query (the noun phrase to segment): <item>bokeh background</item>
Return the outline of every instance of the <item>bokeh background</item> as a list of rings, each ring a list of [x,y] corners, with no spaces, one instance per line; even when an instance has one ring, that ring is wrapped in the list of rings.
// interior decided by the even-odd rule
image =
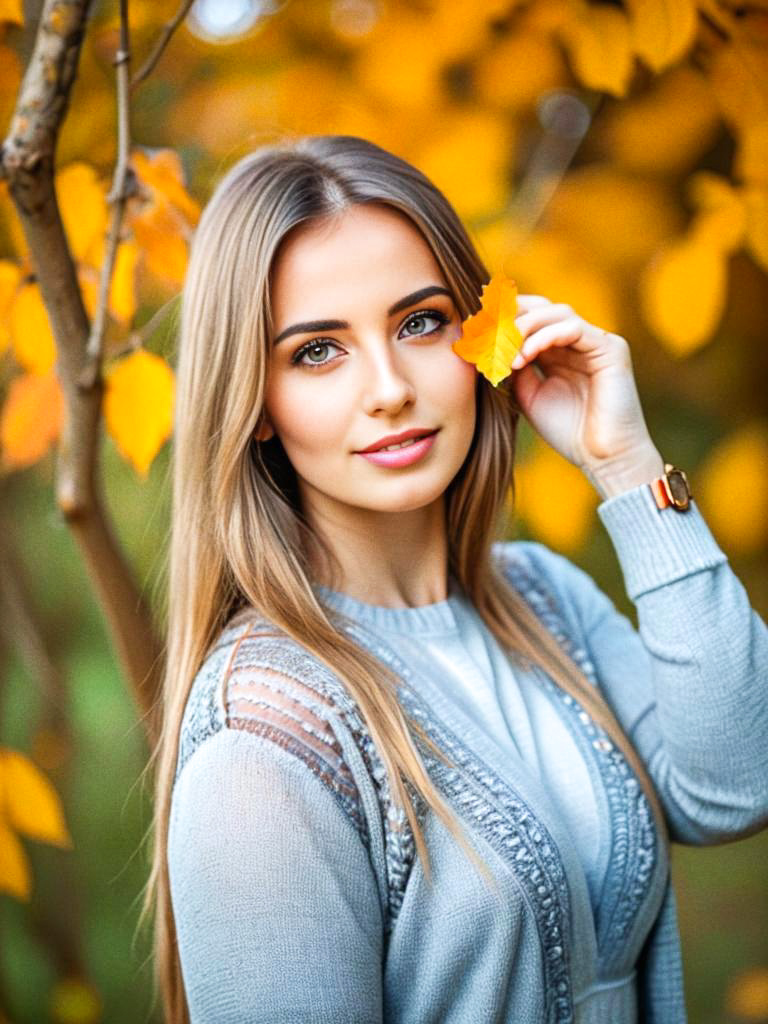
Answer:
[[[131,163],[138,185],[128,205],[109,294],[101,455],[106,503],[120,544],[148,602],[160,610],[168,513],[168,469],[176,315],[191,234],[214,182],[239,156],[264,142],[305,133],[347,133],[369,138],[417,164],[453,201],[491,271],[505,267],[523,290],[570,303],[584,318],[627,337],[650,432],[664,456],[687,470],[699,506],[762,617],[768,608],[768,3],[721,0],[505,0],[197,0],[176,26],[159,61],[130,98]],[[18,217],[4,182],[0,181],[0,569],[0,1021],[76,1023],[158,1021],[150,1005],[149,936],[136,927],[149,856],[143,842],[149,823],[148,748],[141,715],[127,685],[78,548],[56,503],[53,480],[64,406],[56,369],[56,349]],[[768,832],[724,847],[674,850],[689,1011],[692,1024],[768,1021]],[[56,154],[56,191],[86,308],[94,314],[117,148],[115,54],[119,41],[118,3],[93,3],[76,82]],[[611,544],[595,513],[599,498],[584,477],[523,426],[508,535],[542,540],[584,567],[636,624]],[[0,0],[0,135],[6,134],[40,19],[41,3]],[[179,7],[159,0],[129,0],[133,66],[144,62]]]

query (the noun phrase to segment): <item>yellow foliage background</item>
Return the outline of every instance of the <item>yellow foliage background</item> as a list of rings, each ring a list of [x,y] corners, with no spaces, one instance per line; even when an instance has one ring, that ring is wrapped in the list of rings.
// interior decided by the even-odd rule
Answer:
[[[584,318],[627,337],[650,432],[664,456],[687,469],[696,501],[763,616],[768,606],[768,3],[719,0],[628,0],[610,4],[577,0],[320,0],[275,4],[253,2],[253,17],[231,35],[216,36],[192,10],[149,79],[131,97],[131,163],[138,187],[128,207],[109,296],[106,344],[103,455],[107,494],[122,542],[147,588],[156,584],[167,513],[167,461],[173,409],[174,317],[191,238],[213,180],[239,156],[262,143],[307,132],[358,134],[391,149],[428,173],[457,208],[491,273],[506,270],[523,291],[570,303]],[[0,469],[22,549],[52,631],[67,627],[61,656],[80,682],[84,735],[98,748],[109,720],[124,739],[132,724],[97,612],[75,554],[52,521],[52,466],[66,410],[57,377],[55,342],[18,219],[0,181]],[[768,897],[749,872],[760,837],[727,850],[677,857],[689,996],[695,1021],[768,1021]],[[101,4],[92,18],[56,160],[56,191],[86,310],[94,316],[109,213],[107,198],[117,151],[113,56],[118,44],[117,4]],[[538,538],[583,564],[630,615],[612,552],[595,512],[599,499],[584,477],[522,425],[514,492],[508,498],[508,535]],[[0,734],[7,750],[33,750],[40,799],[47,765],[54,785],[63,785],[65,756],[45,729],[29,726],[29,682],[19,667],[10,673],[8,706],[22,708]],[[0,130],[7,131],[34,28],[17,0],[0,0]],[[52,1020],[136,1019],[139,1009],[105,1009],[91,980],[39,970]],[[176,3],[130,0],[133,66],[144,60]],[[7,893],[34,898],[33,875],[16,831],[0,816],[0,877],[5,863]],[[703,887],[717,883],[722,948],[713,969]],[[120,969],[103,961],[100,976],[119,987]],[[93,807],[112,813],[84,783]],[[145,756],[135,735],[135,765]]]

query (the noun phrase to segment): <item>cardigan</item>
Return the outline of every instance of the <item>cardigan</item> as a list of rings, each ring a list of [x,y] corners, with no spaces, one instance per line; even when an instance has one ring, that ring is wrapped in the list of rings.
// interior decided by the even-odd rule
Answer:
[[[192,1023],[231,1022],[446,1024],[682,1024],[686,1021],[676,909],[666,853],[635,772],[588,712],[538,668],[514,669],[454,579],[445,601],[401,610],[370,605],[316,584],[315,592],[339,626],[398,673],[400,705],[451,758],[449,768],[415,738],[426,769],[498,882],[490,888],[444,825],[409,786],[429,851],[433,877],[427,881],[404,812],[391,800],[386,771],[356,703],[330,668],[248,606],[236,613],[217,637],[195,678],[184,711],[171,807],[167,856],[182,975]],[[653,779],[672,840],[689,844],[721,843],[752,833],[768,823],[768,632],[693,500],[687,511],[658,510],[645,484],[603,501],[596,510],[614,546],[628,596],[638,611],[637,631],[581,568],[537,541],[505,541],[492,546],[496,563],[610,705]]]

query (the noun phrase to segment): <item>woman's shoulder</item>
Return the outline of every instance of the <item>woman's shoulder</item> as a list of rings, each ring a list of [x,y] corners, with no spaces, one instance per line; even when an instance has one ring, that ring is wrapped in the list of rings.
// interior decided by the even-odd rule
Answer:
[[[247,606],[230,619],[212,644],[192,683],[182,719],[175,782],[199,749],[224,731],[241,734],[240,743],[216,743],[225,758],[247,746],[251,754],[265,763],[285,765],[292,773],[310,774],[332,793],[362,837],[367,840],[360,790],[373,785],[379,789],[381,767],[368,730],[357,707],[338,677],[319,658],[252,608]]]
[[[183,714],[177,775],[200,745],[223,728],[238,729],[255,733],[266,730],[268,719],[273,728],[295,733],[297,721],[303,738],[311,722],[310,734],[328,730],[333,718],[351,711],[345,691],[335,675],[308,650],[250,606],[245,606],[232,615],[211,644],[192,682]]]

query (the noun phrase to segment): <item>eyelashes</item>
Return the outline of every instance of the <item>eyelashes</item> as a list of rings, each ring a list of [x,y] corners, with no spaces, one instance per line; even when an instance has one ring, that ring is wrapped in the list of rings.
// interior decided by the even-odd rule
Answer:
[[[309,351],[331,347],[339,348],[338,344],[332,339],[314,338],[302,345],[291,358],[291,364],[307,367],[311,369],[323,367],[333,361],[332,359],[304,363],[303,358]],[[438,326],[431,330],[408,334],[403,336],[417,338],[439,333],[450,321],[450,317],[438,310],[422,310],[409,315],[403,324],[403,328],[414,320],[434,319],[438,321]]]

